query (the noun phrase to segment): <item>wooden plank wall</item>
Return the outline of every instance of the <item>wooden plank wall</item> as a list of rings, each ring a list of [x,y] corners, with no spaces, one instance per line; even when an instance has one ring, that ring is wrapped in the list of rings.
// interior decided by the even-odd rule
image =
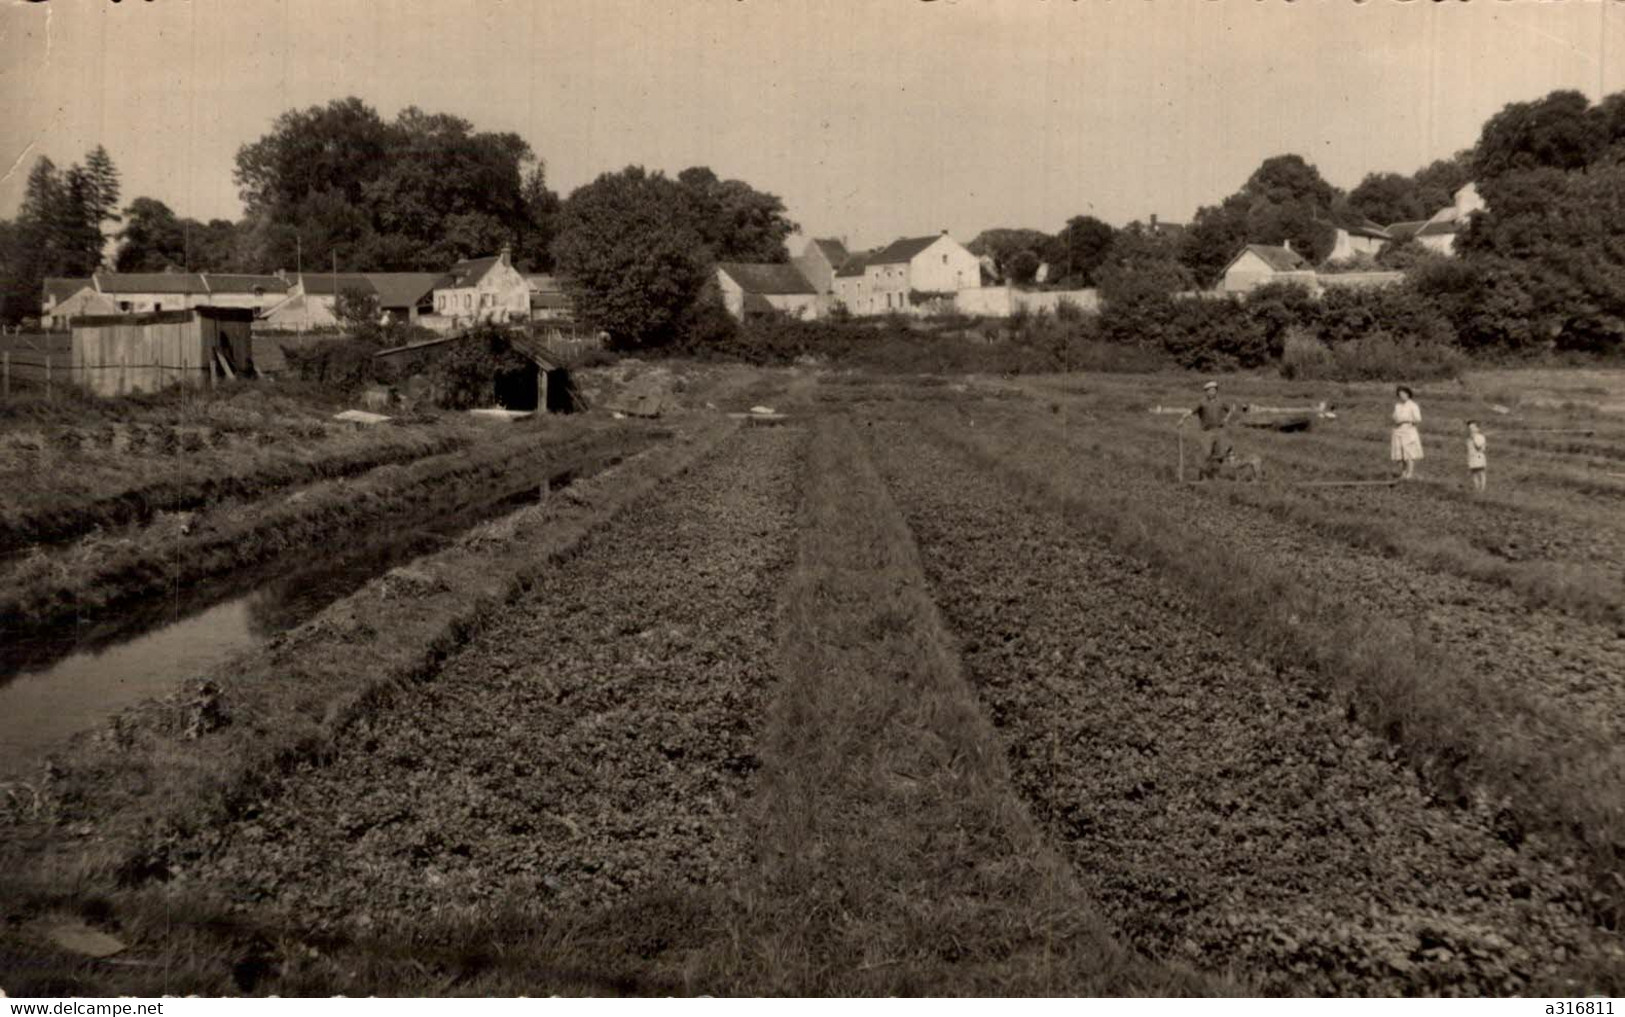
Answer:
[[[203,385],[209,382],[210,374],[201,320],[195,319],[187,322],[142,324],[127,323],[74,326],[73,335],[73,379],[95,394],[112,396],[155,391],[176,383]]]

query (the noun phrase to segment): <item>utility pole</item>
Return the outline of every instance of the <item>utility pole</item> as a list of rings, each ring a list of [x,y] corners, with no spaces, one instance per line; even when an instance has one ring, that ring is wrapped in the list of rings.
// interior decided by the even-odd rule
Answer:
[[[310,297],[304,283],[302,272],[302,236],[296,233],[296,275],[297,285],[302,289],[302,297],[307,315],[310,304]],[[302,340],[303,328],[303,317],[298,319],[297,329],[298,335]]]

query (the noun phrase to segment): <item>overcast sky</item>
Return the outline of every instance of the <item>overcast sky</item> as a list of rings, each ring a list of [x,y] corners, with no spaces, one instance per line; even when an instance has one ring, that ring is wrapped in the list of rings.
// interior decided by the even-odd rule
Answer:
[[[64,166],[102,142],[123,173],[124,200],[150,195],[197,219],[241,214],[231,170],[238,147],[263,135],[279,112],[356,94],[389,118],[405,105],[465,116],[480,128],[518,131],[545,161],[560,193],[632,163],[673,173],[696,163],[780,195],[805,231],[866,245],[946,228],[965,241],[987,226],[1029,226],[1054,232],[1072,214],[1091,213],[1119,225],[1154,213],[1175,222],[1236,189],[1263,158],[1290,151],[1306,156],[1334,184],[1350,189],[1370,170],[1408,171],[1473,143],[1483,120],[1507,103],[1570,87],[1588,94],[1625,87],[1625,4],[1483,0],[1468,3],[1236,0],[934,0],[431,0],[51,1],[0,4],[0,216],[14,215],[30,165],[42,153]]]

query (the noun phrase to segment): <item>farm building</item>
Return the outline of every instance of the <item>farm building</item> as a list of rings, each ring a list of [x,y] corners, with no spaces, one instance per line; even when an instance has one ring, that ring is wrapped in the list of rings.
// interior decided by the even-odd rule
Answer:
[[[72,280],[81,283],[79,288],[57,300],[53,300],[51,307],[42,313],[42,319],[46,328],[53,331],[69,328],[72,318],[87,315],[106,315],[118,313],[118,307],[111,299],[96,290],[90,280]],[[71,280],[58,280],[65,283]]]
[[[1392,235],[1384,228],[1368,220],[1361,220],[1335,226],[1333,246],[1325,261],[1329,263],[1347,262],[1362,258],[1375,258],[1384,245],[1393,239]]]
[[[795,265],[817,293],[824,297],[835,293],[835,274],[849,258],[849,253],[841,240],[813,238],[809,240],[800,256],[792,259]]]
[[[1316,276],[1308,262],[1288,247],[1257,244],[1249,244],[1238,253],[1224,269],[1219,288],[1226,293],[1245,293],[1258,286],[1273,282],[1297,282],[1311,289],[1315,288]]]
[[[225,308],[196,308],[136,315],[85,316],[73,320],[71,378],[95,394],[109,396],[155,391],[177,384],[201,385],[252,372],[250,337],[253,310]]]
[[[119,313],[145,314],[186,309],[207,303],[207,286],[199,274],[187,272],[159,272],[155,273],[97,273],[92,277],[97,290],[115,304]]]
[[[922,297],[936,297],[938,303],[952,299],[959,291],[980,288],[982,284],[981,260],[943,231],[939,235],[899,239],[877,252],[850,256],[836,273],[834,283],[836,297],[855,315],[915,312],[926,305],[919,303]]]
[[[532,274],[525,277],[531,292],[530,298],[531,318],[535,321],[569,321],[574,319],[574,303],[563,288],[559,277],[549,274]]]
[[[432,375],[436,366],[450,356],[483,352],[489,354],[489,362],[497,365],[490,374],[488,390],[468,394],[474,405],[494,405],[510,410],[567,413],[580,408],[580,400],[567,367],[538,341],[511,332],[495,340],[489,332],[465,332],[383,350],[374,355],[376,360],[393,368],[403,378]],[[484,351],[470,350],[469,344],[497,343]],[[431,391],[431,398],[444,404],[448,393]]]
[[[445,281],[446,277],[443,273],[369,273],[366,277],[378,299],[380,311],[392,321],[417,324],[420,318],[432,314],[434,310],[433,294],[436,287]]]
[[[722,263],[717,266],[715,278],[725,306],[734,317],[741,319],[754,316],[781,312],[792,316],[810,319],[818,316],[818,295],[811,284],[796,265],[785,263]]]

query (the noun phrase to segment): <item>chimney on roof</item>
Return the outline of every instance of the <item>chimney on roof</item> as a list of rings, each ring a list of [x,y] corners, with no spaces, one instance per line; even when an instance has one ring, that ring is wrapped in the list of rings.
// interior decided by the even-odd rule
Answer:
[[[499,261],[504,266],[510,266],[511,262],[511,245],[505,242],[501,248],[499,254]]]
[[[1149,215],[1149,227],[1151,232],[1156,233],[1158,226],[1158,215],[1154,212]]]
[[[1293,251],[1291,238],[1283,240],[1282,244],[1283,248],[1289,252]]]
[[[945,228],[941,230],[941,235],[945,236],[948,235],[949,231]]]

